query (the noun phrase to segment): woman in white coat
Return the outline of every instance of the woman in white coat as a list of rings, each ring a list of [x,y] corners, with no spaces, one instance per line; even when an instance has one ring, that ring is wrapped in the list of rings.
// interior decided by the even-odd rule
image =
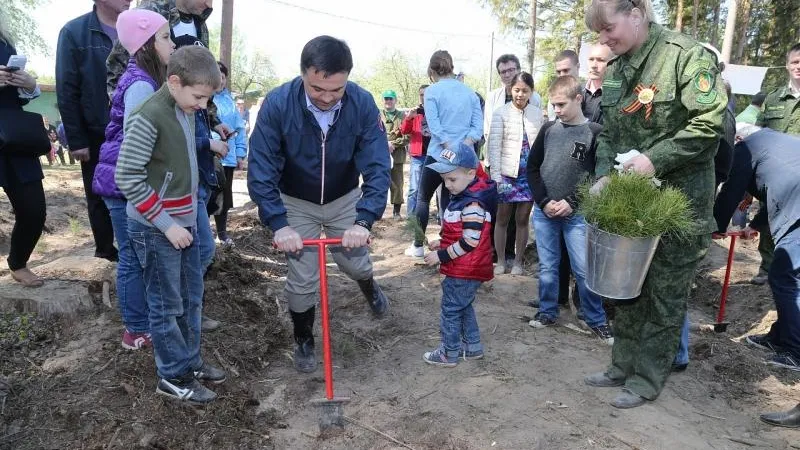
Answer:
[[[516,255],[510,274],[522,275],[522,260],[529,236],[529,218],[533,204],[533,196],[527,180],[526,169],[531,146],[543,122],[543,114],[540,108],[529,103],[534,87],[533,77],[528,73],[522,72],[515,77],[511,90],[512,101],[494,112],[489,133],[488,157],[491,168],[491,177],[498,185],[499,199],[494,236],[495,249],[497,253],[497,263],[494,274],[505,274],[505,260],[506,232],[511,216],[513,203],[517,203],[516,218]]]

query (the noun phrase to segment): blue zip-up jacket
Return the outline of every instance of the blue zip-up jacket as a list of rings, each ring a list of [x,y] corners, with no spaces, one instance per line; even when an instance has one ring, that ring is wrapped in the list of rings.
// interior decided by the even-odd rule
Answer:
[[[106,92],[106,60],[112,48],[112,40],[103,31],[94,7],[93,11],[70,21],[61,29],[58,40],[56,59],[56,85],[58,105],[70,146],[70,151],[90,147],[90,142],[96,143],[95,151],[99,152],[99,145],[103,142],[105,129],[109,121],[109,98]]]
[[[280,193],[314,203],[325,204],[338,199],[359,186],[359,176],[363,177],[362,196],[356,206],[356,222],[364,221],[370,226],[382,215],[385,208],[390,181],[390,162],[388,143],[380,114],[371,94],[352,82],[347,83],[340,111],[325,137],[312,112],[308,110],[301,76],[270,92],[260,108],[250,140],[248,172],[248,188],[251,199],[258,205],[261,222],[275,231],[288,225],[285,207],[280,197]]]
[[[244,120],[241,117],[229,90],[226,88],[220,92],[216,93],[213,98],[213,102],[217,109],[217,118],[223,123],[227,125],[233,130],[239,133],[235,136],[227,141],[228,147],[228,153],[221,161],[222,165],[226,167],[236,167],[239,158],[245,158],[247,154],[247,138]]]
[[[481,109],[479,97],[468,87],[454,78],[444,78],[426,88],[424,102],[425,118],[429,126],[431,137],[428,148],[429,154],[438,154],[445,142],[461,142],[470,137],[477,144],[483,136],[483,113]]]

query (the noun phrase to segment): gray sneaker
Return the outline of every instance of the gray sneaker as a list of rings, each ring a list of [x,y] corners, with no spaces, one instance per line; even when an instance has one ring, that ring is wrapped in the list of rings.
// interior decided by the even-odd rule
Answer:
[[[221,322],[217,320],[212,319],[204,315],[201,318],[201,332],[208,332],[213,331],[217,329],[221,326]]]
[[[768,279],[768,273],[763,271],[764,270],[759,270],[758,274],[751,279],[749,283],[756,285],[763,285],[767,283]]]
[[[179,378],[169,379],[160,378],[158,383],[156,393],[193,404],[202,405],[207,404],[213,401],[217,398],[217,394],[204,386],[191,375]]]
[[[599,372],[588,376],[584,378],[585,383],[590,386],[597,387],[616,387],[624,385],[625,379],[623,378],[617,379],[609,377],[606,372]]]
[[[223,383],[226,379],[226,372],[221,369],[204,362],[201,367],[197,370],[193,372],[196,379],[200,381],[206,381],[210,382],[214,384],[218,384]]]

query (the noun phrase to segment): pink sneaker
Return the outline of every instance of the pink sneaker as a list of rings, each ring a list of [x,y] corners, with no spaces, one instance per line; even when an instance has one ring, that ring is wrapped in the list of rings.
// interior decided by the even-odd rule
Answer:
[[[125,348],[131,350],[136,350],[140,349],[144,347],[148,347],[152,346],[151,337],[149,333],[134,333],[130,332],[126,329],[124,332],[121,345]]]

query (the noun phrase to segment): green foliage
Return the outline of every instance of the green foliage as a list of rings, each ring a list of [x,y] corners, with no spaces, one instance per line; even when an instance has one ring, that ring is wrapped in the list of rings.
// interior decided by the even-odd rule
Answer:
[[[418,92],[419,86],[423,84],[430,84],[423,63],[398,49],[385,49],[382,56],[368,70],[355,73],[350,78],[372,94],[379,108],[383,108],[382,92],[388,89],[394,90],[397,94],[397,108],[411,108],[419,104]]]
[[[232,40],[230,76],[228,83],[229,89],[239,97],[248,99],[252,101],[264,95],[279,84],[272,62],[266,54],[259,50],[251,51],[245,47],[245,40],[239,29],[234,27]],[[220,27],[209,28],[210,51],[219,59],[220,49]]]
[[[0,38],[5,38],[11,41],[20,53],[30,53],[37,52],[46,56],[49,55],[49,48],[39,33],[37,24],[30,14],[34,9],[44,6],[50,0],[2,0],[2,7],[0,7]]]
[[[590,182],[583,184],[579,189],[579,213],[583,215],[588,223],[595,224],[598,228],[610,233],[628,237],[650,237],[664,235],[682,236],[689,232],[694,220],[689,201],[683,191],[670,187],[659,188],[655,186],[649,177],[636,174],[612,174],[610,182],[598,195],[589,194]]]
[[[582,43],[595,39],[584,24],[584,7],[582,1],[568,0],[537,0],[536,35],[536,45],[535,52],[528,51],[528,58],[532,53],[538,63],[552,64],[552,60],[561,50],[570,49],[579,51]],[[507,31],[526,34],[525,38],[530,46],[529,38],[532,30],[531,15],[531,0],[480,0],[482,5],[489,8],[500,23],[501,31]],[[523,64],[525,70],[532,66],[539,69],[539,64],[533,63],[529,60],[527,65]],[[541,93],[543,89],[536,89]]]

